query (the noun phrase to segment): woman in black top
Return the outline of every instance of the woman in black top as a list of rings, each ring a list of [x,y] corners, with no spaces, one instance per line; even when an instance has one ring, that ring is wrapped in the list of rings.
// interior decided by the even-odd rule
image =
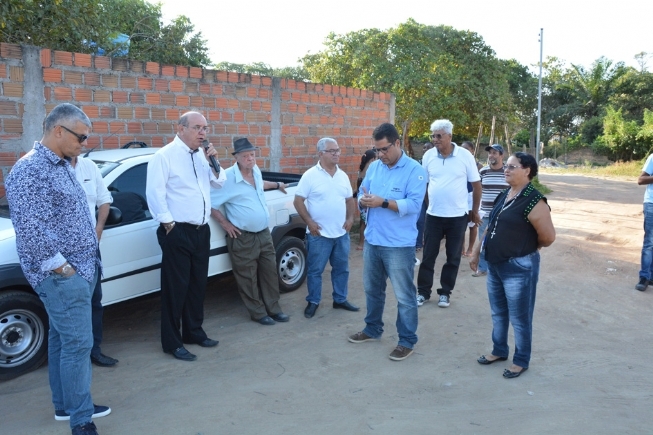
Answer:
[[[505,171],[505,178],[510,187],[497,196],[494,207],[490,214],[488,227],[483,238],[483,243],[477,245],[470,263],[472,270],[476,270],[481,249],[485,249],[485,255],[488,265],[487,287],[493,322],[492,338],[494,345],[491,355],[482,355],[477,361],[481,364],[486,365],[507,359],[509,354],[508,339],[509,324],[512,324],[515,338],[515,348],[512,367],[504,370],[503,377],[508,378],[517,377],[529,368],[532,336],[532,322],[540,262],[539,248],[551,245],[555,239],[555,232],[546,198],[529,183],[537,175],[538,167],[534,157],[524,153],[517,153],[508,159]]]

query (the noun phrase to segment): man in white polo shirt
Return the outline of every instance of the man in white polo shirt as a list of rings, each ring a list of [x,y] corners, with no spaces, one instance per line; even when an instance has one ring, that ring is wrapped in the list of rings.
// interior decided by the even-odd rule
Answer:
[[[479,209],[482,191],[478,169],[473,155],[452,142],[453,125],[449,120],[444,119],[434,121],[431,126],[433,147],[423,155],[422,165],[428,176],[428,185],[427,198],[429,202],[425,225],[425,242],[424,251],[418,274],[418,289],[417,302],[419,307],[431,297],[434,274],[434,267],[439,251],[442,238],[446,239],[445,247],[447,258],[440,275],[441,288],[436,289],[439,296],[438,306],[445,308],[450,305],[450,295],[455,285],[460,262],[465,232],[468,222],[480,224]],[[468,181],[473,186],[473,204],[470,216],[468,215]]]
[[[307,279],[308,295],[306,299],[308,303],[304,313],[306,318],[313,318],[321,300],[322,292],[322,274],[328,260],[332,266],[331,277],[333,289],[333,308],[351,311],[360,310],[347,301],[349,272],[348,261],[350,246],[349,231],[353,222],[355,204],[350,181],[347,175],[337,166],[341,152],[335,139],[329,138],[321,138],[317,145],[319,160],[317,164],[304,173],[298,184],[295,196],[294,205],[299,214],[307,224],[307,237],[308,263]]]

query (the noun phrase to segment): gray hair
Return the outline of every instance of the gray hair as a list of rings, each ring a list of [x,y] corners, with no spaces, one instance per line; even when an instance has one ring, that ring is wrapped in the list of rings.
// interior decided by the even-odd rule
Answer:
[[[433,131],[444,130],[447,134],[452,134],[453,129],[453,125],[449,120],[445,119],[438,119],[440,120],[436,120],[432,123],[430,128],[433,133]]]
[[[87,115],[79,108],[73,104],[63,103],[64,104],[57,105],[44,120],[44,129],[46,133],[51,131],[55,126],[63,124],[69,124],[76,122],[81,122],[88,127],[91,127],[91,122]]]
[[[317,151],[320,152],[326,151],[325,150],[328,143],[332,143],[336,145],[338,145],[336,140],[332,138],[327,137],[320,139],[317,143]]]

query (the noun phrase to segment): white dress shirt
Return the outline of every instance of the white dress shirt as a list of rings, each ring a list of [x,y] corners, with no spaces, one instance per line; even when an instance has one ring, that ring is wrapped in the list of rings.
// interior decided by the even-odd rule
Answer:
[[[75,176],[77,180],[85,191],[90,213],[92,226],[95,228],[96,224],[96,217],[95,208],[107,203],[111,204],[113,200],[110,193],[104,183],[103,178],[96,164],[91,159],[78,156],[76,164],[74,168]]]
[[[148,165],[146,193],[148,205],[153,218],[161,223],[182,222],[198,225],[208,224],[211,210],[210,187],[221,188],[226,179],[225,170],[221,171],[217,179],[213,173],[201,147],[196,151],[191,150],[177,135],[172,142],[157,151]]]

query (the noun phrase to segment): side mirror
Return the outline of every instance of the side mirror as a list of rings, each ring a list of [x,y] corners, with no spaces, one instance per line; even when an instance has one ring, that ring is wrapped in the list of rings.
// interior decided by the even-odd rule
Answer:
[[[111,226],[120,224],[122,221],[122,214],[121,210],[115,207],[111,206],[109,212],[107,219],[105,223],[105,226]]]

